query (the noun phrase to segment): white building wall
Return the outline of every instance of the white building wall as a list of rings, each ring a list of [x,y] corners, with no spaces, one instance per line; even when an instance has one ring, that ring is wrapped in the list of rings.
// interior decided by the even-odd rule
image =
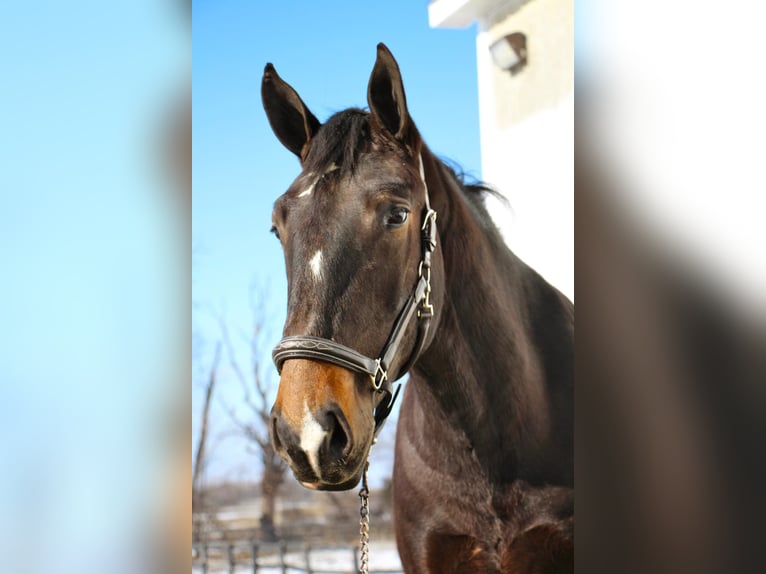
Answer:
[[[435,0],[429,7],[432,26],[466,26],[478,20],[477,53],[483,179],[498,188],[509,201],[509,207],[490,199],[490,211],[512,250],[570,298],[574,298],[574,197],[574,130],[573,27],[574,9],[572,0],[490,1]],[[492,60],[489,48],[494,41],[513,32],[523,32],[527,37],[528,65],[515,76],[497,67]]]

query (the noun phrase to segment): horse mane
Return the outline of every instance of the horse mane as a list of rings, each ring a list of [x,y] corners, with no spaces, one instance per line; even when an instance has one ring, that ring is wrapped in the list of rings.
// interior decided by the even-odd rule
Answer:
[[[460,165],[452,159],[442,156],[438,156],[438,159],[451,177],[457,182],[466,195],[479,199],[484,199],[487,195],[491,195],[501,200],[505,200],[501,193],[491,185],[476,178],[472,175],[464,171]]]
[[[476,178],[472,175],[465,172],[459,164],[452,160],[442,156],[435,157],[448,176],[457,183],[464,196],[470,201],[473,207],[477,210],[477,214],[483,221],[483,223],[491,223],[493,221],[487,210],[485,201],[488,196],[494,197],[507,207],[509,204],[508,199],[497,189],[490,184]]]

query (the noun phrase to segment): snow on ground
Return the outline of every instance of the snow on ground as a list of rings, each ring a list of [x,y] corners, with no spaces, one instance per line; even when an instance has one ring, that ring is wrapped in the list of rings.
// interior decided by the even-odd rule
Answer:
[[[311,571],[317,574],[325,572],[340,572],[352,574],[355,570],[354,554],[355,550],[351,547],[326,549],[320,547],[312,549],[309,556]],[[370,542],[370,572],[386,571],[391,572],[401,572],[402,568],[394,541],[374,541]],[[304,572],[308,570],[305,551],[289,549],[286,555],[287,572]],[[278,555],[259,557],[258,573],[271,574],[277,574],[283,571]],[[216,563],[209,566],[207,570],[208,574],[228,574],[230,571],[227,563]],[[253,573],[252,561],[248,559],[236,565],[234,570],[235,574]],[[202,564],[195,564],[192,569],[192,574],[202,574]]]

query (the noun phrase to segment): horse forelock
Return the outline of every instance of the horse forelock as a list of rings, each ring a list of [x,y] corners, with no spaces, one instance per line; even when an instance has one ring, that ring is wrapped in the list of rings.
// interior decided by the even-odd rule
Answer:
[[[310,150],[306,158],[304,169],[315,173],[324,173],[332,167],[337,168],[341,175],[354,172],[358,163],[360,155],[370,149],[371,144],[369,120],[369,113],[357,108],[349,108],[330,117],[321,127],[312,141]]]

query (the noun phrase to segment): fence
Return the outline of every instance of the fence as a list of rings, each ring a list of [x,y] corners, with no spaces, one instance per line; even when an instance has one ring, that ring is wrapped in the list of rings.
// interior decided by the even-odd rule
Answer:
[[[318,574],[360,574],[359,548],[348,546],[309,545],[304,543],[281,542],[277,543],[242,542],[202,542],[193,544],[193,574],[242,574],[249,571],[255,574],[282,574],[295,573]],[[382,545],[372,546],[371,555],[370,574],[401,574],[402,570],[395,548]],[[376,564],[385,565],[384,569],[375,568]]]

